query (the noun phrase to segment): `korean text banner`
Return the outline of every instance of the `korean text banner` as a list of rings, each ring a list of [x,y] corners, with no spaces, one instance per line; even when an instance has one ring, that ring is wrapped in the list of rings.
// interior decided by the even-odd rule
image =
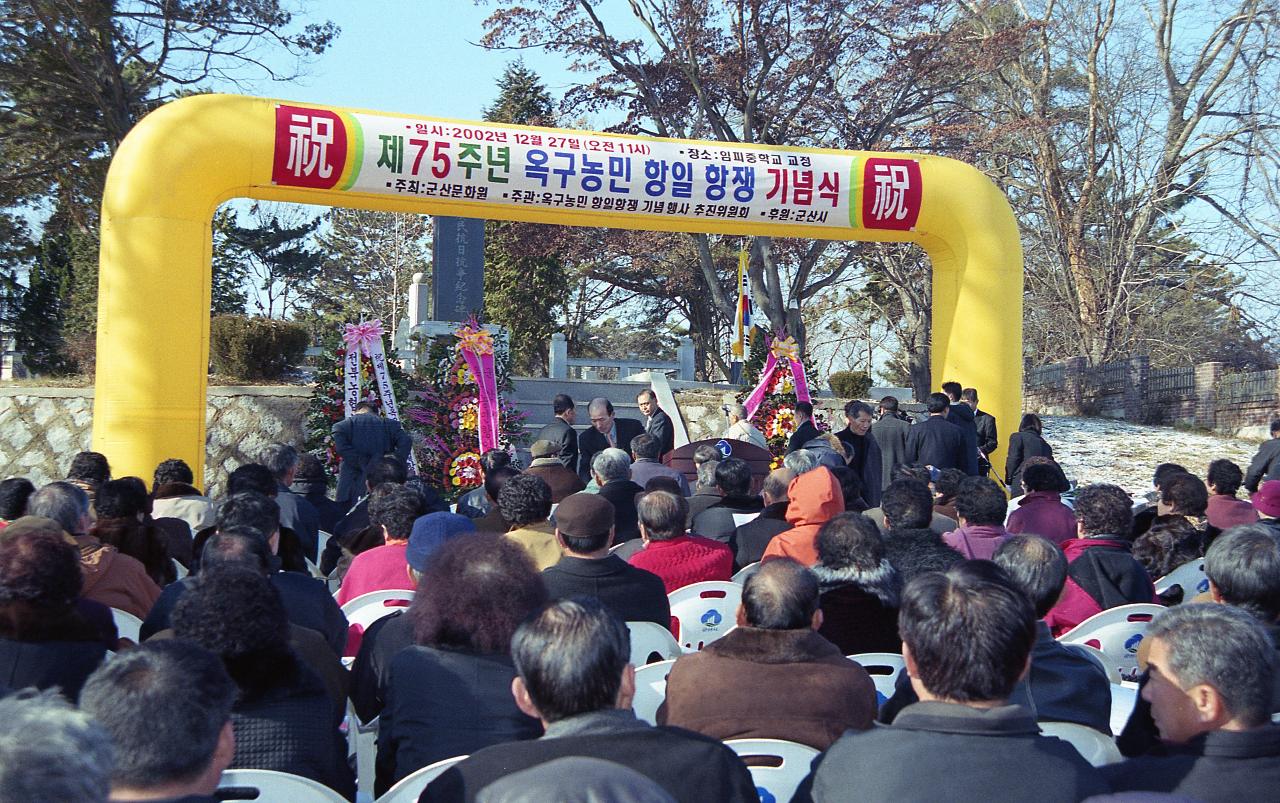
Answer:
[[[911,158],[861,157],[855,154],[724,143],[696,143],[588,133],[536,131],[483,123],[457,123],[318,109],[277,104],[272,182],[279,185],[562,210],[729,221],[799,224],[837,229],[859,228],[912,231],[919,216],[922,193],[920,164]]]

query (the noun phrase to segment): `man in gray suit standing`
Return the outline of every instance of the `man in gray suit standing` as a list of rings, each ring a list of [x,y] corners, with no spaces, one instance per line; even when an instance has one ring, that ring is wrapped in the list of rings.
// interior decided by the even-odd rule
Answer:
[[[342,459],[336,496],[338,503],[352,504],[365,491],[365,469],[369,463],[387,454],[393,454],[401,462],[407,461],[413,443],[398,421],[384,418],[377,414],[376,408],[371,402],[361,402],[356,405],[352,415],[333,425],[332,432],[336,449]]]
[[[899,400],[892,396],[885,396],[879,402],[880,418],[871,426],[871,433],[880,449],[881,461],[882,491],[893,479],[893,473],[896,468],[904,463],[906,448],[907,436],[910,429],[910,423],[899,416]]]

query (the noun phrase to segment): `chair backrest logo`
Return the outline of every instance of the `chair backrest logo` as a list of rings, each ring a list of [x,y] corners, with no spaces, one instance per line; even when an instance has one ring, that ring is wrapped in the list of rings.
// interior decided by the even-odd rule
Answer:
[[[1139,644],[1143,638],[1143,634],[1137,633],[1129,637],[1124,643],[1124,649],[1130,653],[1135,653]]]
[[[708,628],[714,628],[720,625],[723,620],[722,615],[715,609],[709,609],[701,618],[701,623]]]

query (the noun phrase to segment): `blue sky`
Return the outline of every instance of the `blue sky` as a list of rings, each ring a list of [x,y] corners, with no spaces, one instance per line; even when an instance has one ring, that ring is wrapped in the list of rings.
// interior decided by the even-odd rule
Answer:
[[[283,99],[438,117],[480,119],[484,107],[496,97],[496,83],[507,63],[522,56],[527,66],[539,73],[557,101],[571,77],[562,58],[537,51],[488,51],[476,44],[483,34],[482,22],[493,10],[493,5],[477,6],[469,0],[320,0],[308,6],[307,21],[333,20],[343,31],[327,52],[314,60],[303,77],[293,82],[256,81],[240,90]]]

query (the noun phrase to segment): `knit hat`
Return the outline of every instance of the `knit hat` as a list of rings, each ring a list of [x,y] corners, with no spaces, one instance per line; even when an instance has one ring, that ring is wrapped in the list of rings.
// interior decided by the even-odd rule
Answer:
[[[613,505],[607,500],[596,494],[580,492],[565,497],[557,507],[554,514],[557,529],[566,536],[581,538],[590,538],[606,534],[615,524],[615,513]]]
[[[448,512],[435,512],[420,517],[414,521],[406,552],[406,561],[413,570],[422,573],[429,557],[446,542],[462,534],[474,532],[476,528],[472,520],[464,516]]]
[[[1273,518],[1280,518],[1280,480],[1270,480],[1262,483],[1257,492],[1252,495],[1251,501],[1255,509],[1265,516]]]
[[[561,449],[561,445],[553,441],[545,439],[541,439],[534,442],[530,448],[530,453],[533,458],[540,458],[558,455]]]

